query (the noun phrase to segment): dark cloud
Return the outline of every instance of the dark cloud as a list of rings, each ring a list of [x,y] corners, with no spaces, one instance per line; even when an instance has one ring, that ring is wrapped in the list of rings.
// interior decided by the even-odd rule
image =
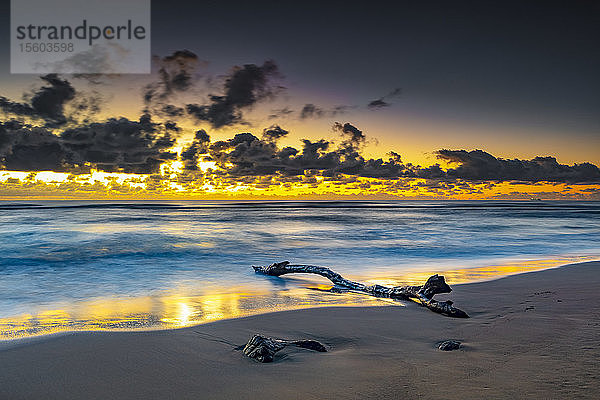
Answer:
[[[401,155],[393,151],[390,151],[388,154],[389,157],[398,163],[400,163],[402,162],[401,157]]]
[[[101,93],[95,90],[88,92],[84,92],[78,91],[76,97],[65,106],[65,114],[67,117],[67,123],[70,125],[76,125],[87,124],[94,120],[100,111],[105,100]]]
[[[283,129],[279,126],[277,125],[273,125],[263,130],[263,140],[270,142],[275,142],[280,139],[280,138],[285,136],[288,135],[289,131]]]
[[[300,118],[302,119],[313,118],[319,118],[323,116],[324,112],[324,110],[318,107],[313,104],[305,104],[300,113]]]
[[[567,165],[559,164],[554,157],[538,157],[528,160],[498,158],[481,150],[438,150],[437,157],[452,164],[448,170],[443,170],[438,164],[425,168],[402,162],[399,153],[390,152],[387,159],[366,158],[362,153],[367,138],[363,131],[349,122],[334,122],[333,130],[340,133],[344,139],[336,143],[325,139],[313,141],[304,138],[301,147],[279,147],[277,141],[290,133],[278,125],[273,125],[263,130],[261,139],[248,132],[236,134],[232,139],[211,142],[206,130],[198,130],[193,140],[179,155],[186,171],[197,170],[199,160],[213,160],[219,168],[216,174],[233,179],[241,179],[274,176],[286,182],[319,176],[338,182],[349,177],[366,177],[386,179],[411,178],[425,178],[428,185],[483,181],[594,183],[600,182],[600,168],[590,163]],[[0,167],[7,170],[32,171],[85,171],[92,167],[100,170],[147,174],[158,173],[161,163],[178,158],[171,150],[181,129],[175,122],[154,123],[147,113],[137,121],[122,118],[85,124],[56,133],[45,127],[35,127],[16,120],[10,120],[0,123]],[[258,78],[253,67],[254,74],[228,79],[225,102],[242,106],[255,103],[264,94],[259,87],[267,82]],[[44,109],[46,116],[63,114],[62,109],[43,106],[48,92],[63,86],[71,86],[65,81],[45,77],[49,85],[38,92],[30,104],[17,103],[1,98],[0,105],[21,116],[30,111],[40,114]],[[53,92],[60,99],[69,98],[58,89]],[[255,82],[244,86],[239,80]]]
[[[69,82],[58,78],[56,74],[48,74],[40,78],[45,81],[50,85],[43,87],[35,93],[31,100],[31,106],[38,114],[47,120],[53,122],[57,125],[65,124],[66,120],[63,111],[64,104],[75,97],[75,90]]]
[[[197,170],[198,168],[199,155],[208,153],[208,147],[210,143],[210,138],[205,130],[198,130],[195,135],[194,139],[190,145],[182,151],[180,155],[180,159],[184,162],[184,168],[187,170]]]
[[[487,152],[480,150],[467,151],[463,150],[439,150],[436,156],[446,161],[461,164],[457,167],[448,170],[446,174],[448,178],[455,178],[473,181],[515,181],[538,182],[544,181],[557,182],[600,182],[600,168],[590,163],[575,164],[571,166],[558,163],[554,157],[536,157],[531,160],[507,159],[497,158]]]
[[[59,137],[64,147],[73,154],[74,161],[92,163],[98,168],[105,171],[117,171],[146,174],[158,171],[160,164],[176,157],[176,153],[167,151],[175,142],[170,133],[174,127],[172,123],[168,123],[168,129],[163,125],[153,123],[148,115],[143,115],[139,121],[132,121],[125,118],[115,119],[66,130]]]
[[[181,50],[175,52],[169,56],[161,58],[155,57],[155,61],[159,67],[158,72],[159,80],[145,87],[144,100],[149,103],[166,99],[176,92],[183,92],[189,89],[193,82],[193,73],[198,62],[198,56],[189,50]]]
[[[376,99],[378,100],[374,100],[368,103],[368,108],[373,109],[378,109],[390,106],[390,103],[387,102],[382,99]]]
[[[231,125],[242,122],[242,110],[252,106],[261,100],[275,95],[277,89],[271,85],[271,79],[279,74],[277,65],[272,61],[265,61],[261,67],[254,64],[248,64],[241,67],[235,67],[224,83],[222,95],[209,95],[209,104],[188,104],[186,108],[187,112],[198,121],[207,121],[215,128]]]
[[[347,143],[354,145],[360,145],[365,143],[366,138],[362,131],[357,128],[350,123],[346,123],[342,124],[336,121],[333,126],[333,130],[341,132],[345,136],[347,137]]]
[[[226,174],[240,176],[251,176],[272,175],[277,173],[280,168],[280,162],[277,153],[277,146],[272,142],[264,141],[259,139],[250,133],[241,133],[235,135],[233,138],[226,141],[218,141],[212,144],[209,149],[211,158],[224,170]]]
[[[315,105],[310,103],[304,105],[300,112],[300,119],[316,119],[326,117],[335,117],[335,116],[347,113],[350,109],[354,108],[353,106],[343,105],[339,105],[334,107],[330,109],[324,109]]]
[[[163,83],[166,91],[185,91],[192,85],[192,78],[191,74],[195,68],[198,62],[198,56],[194,53],[188,50],[181,50],[175,52],[171,55],[163,58],[162,63],[163,65],[160,71]]]
[[[170,117],[179,117],[184,115],[185,113],[185,109],[171,104],[166,104],[159,110],[161,111],[157,114],[161,114]]]
[[[32,116],[36,116],[36,112],[29,104],[14,102],[10,100],[3,96],[0,96],[0,109],[5,113],[17,115]]]
[[[50,74],[39,77],[48,84],[42,87],[32,95],[29,104],[25,103],[14,102],[4,97],[0,96],[0,109],[6,113],[35,118],[43,119],[48,127],[57,127],[65,124],[67,119],[64,113],[64,108],[65,104],[74,99],[76,92],[72,85],[66,80],[62,80],[55,74]]]
[[[53,134],[46,129],[41,127],[32,127],[13,120],[11,120],[0,124],[0,164],[3,169],[21,171],[34,171],[49,170],[61,172],[66,170],[68,157],[57,136]]]
[[[232,125],[242,120],[241,113],[237,111],[235,107],[228,103],[224,96],[210,96],[211,105],[187,104],[186,109],[187,113],[199,121],[207,121],[215,128],[219,128],[225,126]]]
[[[307,139],[303,140],[301,150],[291,147],[278,148],[273,137],[281,137],[285,131],[279,127],[272,127],[266,130],[262,140],[249,133],[242,133],[229,140],[216,142],[211,145],[209,150],[210,156],[222,169],[223,173],[238,176],[254,176],[277,175],[284,177],[318,174],[329,177],[338,177],[342,174],[367,177],[390,178],[396,178],[413,172],[407,170],[393,157],[386,161],[379,159],[365,159],[359,154],[358,145],[366,139],[361,131],[352,124],[339,124],[340,131],[348,138],[336,148],[332,148],[332,143],[324,139],[313,142]]]
[[[181,132],[181,128],[178,126],[176,125],[178,124],[172,121],[166,121],[164,124],[164,128],[168,131],[172,131],[177,133]]]
[[[178,50],[169,56],[163,57],[154,57],[154,61],[158,68],[158,79],[144,87],[143,98],[145,105],[144,112],[169,117],[179,117],[185,115],[185,109],[179,106],[170,104],[170,100],[177,94],[187,92],[193,85],[198,77],[195,75],[197,67],[200,62],[198,56],[194,53],[188,50]]]
[[[396,88],[389,93],[382,97],[378,99],[372,101],[367,104],[368,108],[372,110],[375,110],[387,107],[391,105],[391,103],[392,102],[388,101],[401,95],[401,90],[400,88]]]
[[[44,128],[34,127],[15,121],[10,121],[0,124],[0,157],[2,168],[9,170],[32,171],[50,170],[60,172],[92,167],[108,172],[115,171],[146,174],[158,171],[160,164],[176,157],[176,153],[168,151],[173,145],[175,141],[169,132],[177,129],[175,125],[169,122],[167,126],[154,123],[145,115],[138,121],[133,121],[123,118],[94,123],[66,130],[57,136]]]
[[[294,177],[313,176],[317,175],[338,181],[344,176],[365,177],[387,179],[410,178],[423,178],[428,181],[427,185],[454,185],[464,181],[496,181],[501,180],[535,182],[547,181],[554,182],[600,182],[600,170],[592,164],[587,163],[570,166],[558,164],[553,157],[538,157],[532,160],[505,160],[499,159],[479,150],[468,152],[461,150],[441,150],[437,153],[440,158],[461,164],[446,171],[437,164],[425,168],[402,162],[401,156],[395,152],[390,152],[387,159],[372,159],[364,157],[361,152],[367,137],[360,129],[350,123],[335,122],[333,129],[341,133],[345,139],[336,146],[331,142],[325,139],[314,141],[303,139],[301,148],[287,147],[280,148],[275,141],[288,133],[279,126],[273,126],[264,130],[262,140],[250,133],[241,133],[228,140],[217,141],[209,145],[205,140],[202,144],[202,150],[208,148],[208,157],[217,163],[223,176],[231,176],[240,179],[244,177],[277,176],[286,181]]]

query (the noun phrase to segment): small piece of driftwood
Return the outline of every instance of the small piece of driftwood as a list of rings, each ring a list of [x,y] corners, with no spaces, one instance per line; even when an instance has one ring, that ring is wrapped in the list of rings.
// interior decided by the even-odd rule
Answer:
[[[291,273],[308,273],[320,275],[328,279],[336,285],[332,291],[337,291],[341,288],[368,294],[373,296],[414,301],[418,304],[427,308],[437,313],[451,317],[462,318],[468,318],[467,313],[453,306],[453,302],[449,300],[439,302],[433,299],[434,295],[442,293],[449,293],[453,290],[447,285],[443,276],[435,275],[431,276],[424,285],[418,286],[406,286],[388,287],[380,285],[367,285],[349,280],[344,278],[339,274],[328,268],[324,267],[309,265],[298,265],[290,264],[287,260],[267,266],[253,266],[255,273],[271,276],[279,276]]]
[[[323,344],[313,340],[291,340],[272,338],[259,335],[252,336],[243,349],[243,353],[247,356],[256,360],[262,363],[272,362],[274,357],[275,353],[281,350],[287,346],[295,346],[301,348],[308,349],[320,352],[326,352],[327,350]]]
[[[444,351],[450,351],[459,349],[461,346],[461,342],[457,340],[447,340],[440,342],[438,345],[438,349]]]

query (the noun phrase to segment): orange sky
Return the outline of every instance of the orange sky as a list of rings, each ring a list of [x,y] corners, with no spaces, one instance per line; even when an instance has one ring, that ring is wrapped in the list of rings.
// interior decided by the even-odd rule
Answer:
[[[277,124],[290,132],[278,142],[278,147],[291,146],[299,149],[302,139],[316,141],[323,138],[338,146],[344,139],[331,128],[335,122],[350,122],[364,133],[366,140],[361,146],[361,155],[366,158],[385,158],[389,150],[401,154],[402,162],[427,167],[438,163],[444,168],[453,167],[437,158],[435,152],[440,149],[481,149],[499,158],[528,160],[538,156],[553,156],[562,164],[590,162],[600,166],[600,134],[579,132],[575,137],[559,129],[530,125],[517,126],[514,121],[488,118],[484,122],[473,109],[472,118],[463,120],[446,116],[423,116],[411,109],[411,94],[405,94],[391,106],[378,111],[369,110],[356,99],[329,94],[313,99],[302,89],[291,84],[282,95],[266,99],[243,111],[244,122],[215,129],[208,122],[195,121],[188,117],[177,118],[176,122],[180,128],[173,150],[180,152],[191,143],[195,130],[205,129],[213,141],[226,140],[241,132],[250,132],[257,136],[270,125]],[[224,176],[215,163],[201,163],[199,172],[184,171],[180,161],[168,161],[162,165],[160,173],[151,175],[95,172],[88,174],[54,173],[50,171],[0,171],[0,199],[42,198],[131,199],[174,198],[228,199],[291,198],[323,199],[340,198],[459,199],[599,199],[600,185],[588,183],[572,184],[552,182],[525,183],[513,182],[426,181],[422,179],[406,178],[390,179],[349,176],[333,179],[322,176],[312,180],[305,176],[295,182],[286,181],[277,176],[245,177]],[[70,77],[79,93],[101,95],[102,109],[92,118],[100,123],[111,117],[125,117],[131,120],[139,120],[144,105],[141,99],[143,88],[157,78],[153,76],[105,77],[101,85],[88,84],[85,80]],[[4,88],[4,94],[15,100],[28,101],[27,93],[33,93],[40,85],[38,78],[25,79],[20,76]],[[199,84],[196,89],[168,100],[176,104],[184,104],[219,88],[206,88]],[[300,119],[299,110],[310,100],[326,112],[319,118]],[[274,118],[269,115],[282,108],[291,109],[293,113]],[[327,112],[344,103],[346,108],[343,113],[335,114]],[[163,122],[169,119],[154,116],[152,121]],[[6,113],[4,121],[14,117]],[[53,131],[58,135],[64,127]]]

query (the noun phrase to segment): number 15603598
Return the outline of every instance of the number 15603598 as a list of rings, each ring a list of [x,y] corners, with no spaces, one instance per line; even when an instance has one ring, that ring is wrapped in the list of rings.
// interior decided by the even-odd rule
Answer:
[[[20,52],[33,53],[56,52],[54,53],[62,52],[74,52],[74,44],[72,43],[35,43],[27,42],[25,43],[20,43]]]

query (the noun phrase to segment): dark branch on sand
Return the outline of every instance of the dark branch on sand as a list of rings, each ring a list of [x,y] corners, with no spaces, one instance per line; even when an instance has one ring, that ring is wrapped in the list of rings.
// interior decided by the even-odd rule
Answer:
[[[243,353],[247,356],[263,363],[272,362],[274,357],[274,354],[287,346],[292,346],[322,352],[327,352],[327,349],[320,342],[312,340],[291,340],[272,338],[259,335],[254,335],[247,343],[243,349]]]
[[[453,306],[453,302],[449,300],[439,302],[433,299],[433,296],[440,293],[449,293],[453,290],[446,283],[443,276],[435,275],[431,276],[424,285],[418,286],[407,286],[389,287],[378,285],[367,285],[349,280],[344,278],[339,274],[326,267],[307,265],[294,265],[286,261],[277,263],[266,266],[253,266],[256,273],[271,276],[279,276],[291,273],[308,273],[320,275],[328,279],[332,282],[339,288],[344,288],[368,294],[373,296],[414,301],[418,304],[428,308],[434,312],[452,317],[461,318],[468,318],[468,315],[463,311]]]

